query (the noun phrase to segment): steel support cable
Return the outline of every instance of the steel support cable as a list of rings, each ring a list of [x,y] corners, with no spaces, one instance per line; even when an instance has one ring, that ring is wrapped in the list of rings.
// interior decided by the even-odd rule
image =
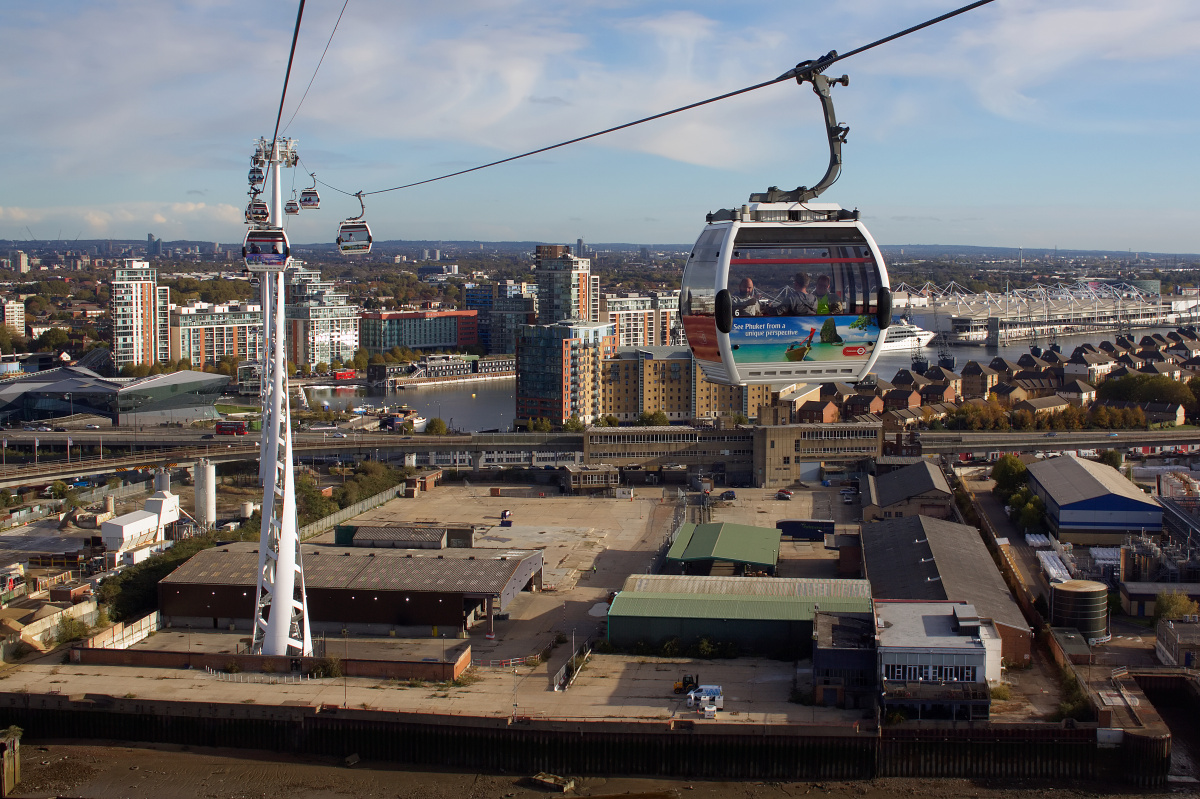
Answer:
[[[286,97],[286,94],[295,53],[305,4],[305,0],[300,0],[285,76],[275,127],[271,140],[274,148],[274,143],[277,139]]]
[[[484,164],[423,180],[383,189],[366,192],[350,192],[314,178],[320,184],[334,191],[350,196],[368,196],[411,188],[482,170],[585,141],[754,91],[792,79],[803,79],[840,61],[932,26],[990,3],[995,0],[977,0],[964,6],[839,55],[835,52],[815,61],[805,61],[776,78],[747,87],[599,131]]]
[[[350,0],[345,0],[343,7],[334,25],[325,47],[311,78],[294,112],[289,121],[284,127],[283,133],[285,133],[296,117],[313,84],[326,56],[334,36]]]

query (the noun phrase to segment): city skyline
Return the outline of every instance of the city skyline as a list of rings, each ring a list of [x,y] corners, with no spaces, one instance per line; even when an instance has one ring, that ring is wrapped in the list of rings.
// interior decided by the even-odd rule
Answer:
[[[836,65],[830,73],[851,75],[850,86],[834,90],[840,119],[851,127],[842,179],[822,198],[860,209],[880,242],[1194,253],[1198,202],[1180,177],[1195,171],[1196,87],[1186,78],[1196,69],[1200,10],[1179,1],[1039,4],[1023,0],[999,2]],[[592,3],[561,10],[519,0],[500,9],[479,2],[434,8],[357,0],[349,6],[309,94],[286,133],[297,138],[304,167],[341,189],[372,191],[487,162],[772,78],[802,59],[847,50],[951,9],[951,3],[869,2],[849,7],[739,8],[704,2],[683,10],[672,4]],[[84,3],[0,10],[0,39],[10,60],[6,88],[16,113],[0,137],[12,157],[0,197],[0,239],[161,238],[231,242],[240,238],[251,142],[273,126],[295,9],[214,5],[180,7],[134,2],[100,9]],[[580,145],[417,189],[368,198],[368,215],[378,240],[479,240],[691,242],[708,211],[744,202],[750,191],[814,183],[826,165],[818,108],[809,88],[787,83]],[[288,124],[341,7],[311,4],[306,12],[283,121]],[[300,244],[332,241],[337,222],[358,212],[356,202],[322,186],[323,208],[290,220],[292,237]],[[295,189],[309,185],[306,170],[296,169]]]

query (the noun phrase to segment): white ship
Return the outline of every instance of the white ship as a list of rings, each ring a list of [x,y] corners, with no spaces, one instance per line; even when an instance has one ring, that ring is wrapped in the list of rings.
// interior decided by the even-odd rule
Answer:
[[[904,322],[895,322],[886,329],[886,337],[880,346],[881,352],[900,351],[907,352],[916,347],[926,347],[936,335],[932,332],[925,330],[913,324]]]

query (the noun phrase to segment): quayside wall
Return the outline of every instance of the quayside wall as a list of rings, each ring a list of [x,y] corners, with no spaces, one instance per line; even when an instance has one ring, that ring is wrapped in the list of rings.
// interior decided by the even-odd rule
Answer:
[[[412,714],[345,708],[153,701],[97,695],[56,695],[0,693],[0,724],[24,728],[26,740],[85,739],[263,750],[336,758],[357,754],[361,759],[417,765],[515,773],[616,774],[693,778],[806,780],[867,779],[890,776],[999,778],[1116,779],[1144,786],[1165,785],[1166,763],[1124,743],[1112,751],[1099,749],[1095,726],[1070,729],[1057,725],[859,729],[678,721],[584,722]]]

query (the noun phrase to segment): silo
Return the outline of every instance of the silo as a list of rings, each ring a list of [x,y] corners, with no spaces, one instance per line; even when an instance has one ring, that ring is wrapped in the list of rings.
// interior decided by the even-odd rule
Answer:
[[[215,464],[202,458],[197,463],[195,469],[195,518],[198,524],[204,529],[211,529],[216,523],[216,494],[217,486]]]
[[[155,492],[163,491],[170,492],[171,483],[170,478],[170,473],[165,470],[159,470],[154,473],[153,478],[153,484]]]
[[[1089,642],[1109,640],[1108,621],[1108,587],[1104,583],[1087,580],[1071,580],[1051,585],[1051,626],[1074,628]]]

